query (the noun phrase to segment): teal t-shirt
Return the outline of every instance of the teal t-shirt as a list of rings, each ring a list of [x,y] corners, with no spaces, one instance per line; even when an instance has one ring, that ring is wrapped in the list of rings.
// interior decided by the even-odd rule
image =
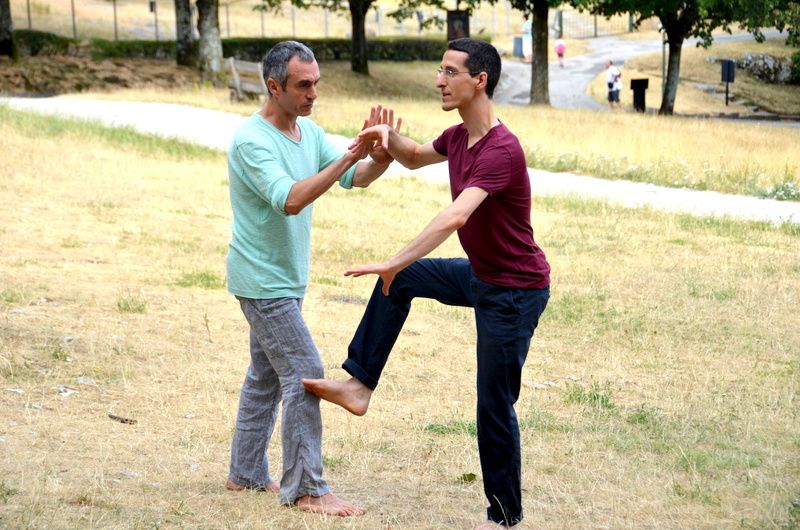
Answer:
[[[228,291],[234,295],[256,299],[291,297],[304,297],[307,288],[310,260],[310,240],[313,203],[296,215],[288,215],[284,209],[287,198],[294,183],[314,175],[342,157],[344,153],[327,139],[322,129],[309,119],[298,116],[297,123],[301,132],[301,142],[292,141],[257,113],[250,116],[236,131],[228,151],[228,168],[231,206],[233,211],[232,236],[227,256],[227,277]],[[338,181],[343,188],[351,188],[355,168],[355,164]]]

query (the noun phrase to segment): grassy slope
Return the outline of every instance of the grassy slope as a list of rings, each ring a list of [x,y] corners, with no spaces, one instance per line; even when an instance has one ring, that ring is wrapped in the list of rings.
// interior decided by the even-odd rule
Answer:
[[[223,488],[238,392],[247,362],[246,326],[233,299],[221,287],[230,216],[223,155],[129,134],[121,136],[58,120],[4,115],[0,126],[3,178],[0,182],[0,389],[0,430],[0,522],[9,528],[195,528],[422,529],[469,528],[482,518],[484,503],[474,437],[474,327],[469,311],[418,300],[367,416],[359,419],[324,404],[326,475],[336,492],[369,508],[366,517],[344,521],[300,514],[278,506],[275,495],[228,492]],[[620,208],[606,202],[535,197],[533,219],[537,237],[553,266],[553,297],[532,345],[517,407],[522,429],[526,521],[521,528],[763,527],[798,524],[798,432],[797,412],[800,276],[795,229]],[[357,191],[334,190],[316,202],[311,286],[304,310],[330,377],[345,377],[339,366],[363,307],[353,301],[368,296],[373,281],[344,278],[340,273],[350,265],[384,257],[398,249],[450,200],[446,189],[397,178]],[[456,239],[450,238],[436,255],[461,255]],[[275,438],[269,451],[274,470],[280,469],[280,440]],[[108,419],[107,412],[139,421],[129,426]],[[58,384],[80,391],[59,396]]]
[[[535,107],[500,106],[496,113],[520,138],[527,151],[529,166],[554,171],[566,171],[612,179],[622,178],[668,186],[715,190],[719,192],[771,197],[784,190],[789,198],[800,198],[800,185],[794,146],[800,143],[800,130],[755,126],[704,120],[684,120],[626,113],[619,115]],[[353,136],[359,128],[371,105],[379,103],[394,107],[405,120],[404,132],[420,141],[432,140],[443,128],[458,122],[458,114],[440,112],[438,105],[438,91],[434,88],[436,63],[417,62],[408,64],[372,63],[370,78],[353,74],[345,63],[323,63],[318,99],[313,118],[329,132]],[[174,92],[137,90],[91,95],[110,99],[172,102],[247,114],[259,107],[257,102],[229,103],[227,90],[204,87]]]
[[[760,44],[753,41],[715,44],[708,49],[700,48],[684,48],[681,55],[681,84],[676,102],[676,112],[686,114],[721,114],[729,113],[752,114],[751,106],[774,113],[790,115],[800,115],[800,85],[771,85],[757,80],[743,70],[737,70],[735,82],[729,86],[730,94],[738,97],[743,104],[725,105],[724,96],[725,85],[720,80],[720,63],[711,64],[706,58],[719,58],[734,59],[741,58],[743,53],[767,54],[779,57],[789,57],[798,50],[785,46],[785,39],[772,39]],[[624,77],[629,80],[635,78],[647,78],[651,81],[646,95],[648,108],[659,108],[661,101],[661,53],[655,53],[634,58],[626,62]],[[605,101],[604,76],[600,75],[592,84],[589,91],[599,101]],[[717,87],[722,97],[714,96],[692,84]]]

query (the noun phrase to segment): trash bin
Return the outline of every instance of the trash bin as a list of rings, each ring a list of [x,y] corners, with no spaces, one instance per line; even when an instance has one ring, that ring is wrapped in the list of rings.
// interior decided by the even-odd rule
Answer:
[[[522,37],[514,37],[513,50],[513,57],[517,57],[522,58],[523,56]]]
[[[640,112],[645,112],[646,108],[645,99],[645,92],[649,84],[649,79],[631,79],[631,88],[633,91],[633,102],[634,110]]]

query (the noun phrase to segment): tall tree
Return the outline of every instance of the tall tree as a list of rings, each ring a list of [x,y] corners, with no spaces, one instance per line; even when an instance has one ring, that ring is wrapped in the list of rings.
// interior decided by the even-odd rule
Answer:
[[[532,14],[532,42],[533,46],[532,61],[532,74],[530,92],[530,105],[550,105],[549,88],[548,42],[549,38],[548,21],[550,7],[556,7],[563,2],[556,0],[512,0],[511,5],[516,9]]]
[[[366,33],[366,14],[376,0],[290,0],[294,6],[304,9],[315,7],[322,8],[332,12],[340,12],[348,9],[351,19],[351,70],[365,75],[369,75]],[[262,4],[254,8],[272,12],[280,12],[282,0],[262,0]]]
[[[557,7],[565,2],[561,0],[510,0],[511,7],[526,14],[532,15],[532,61],[531,65],[532,73],[532,78],[530,90],[530,105],[549,105],[549,80],[548,47],[549,34],[548,25],[549,9]],[[401,0],[398,10],[389,14],[399,19],[408,18],[414,15],[419,6],[426,5],[433,5],[441,9],[445,9],[444,3],[440,0]],[[461,0],[466,4],[468,9],[478,8],[483,2],[493,5],[499,0]],[[435,17],[424,22],[426,26],[432,23],[440,24]]]
[[[200,36],[198,55],[198,65],[202,81],[211,83],[215,86],[223,86],[222,40],[219,27],[218,6],[218,0],[197,0],[198,16],[198,29]]]
[[[768,27],[774,27],[781,31],[788,30],[787,44],[796,47],[800,47],[800,2],[796,0],[762,0],[758,1],[748,0],[739,0],[736,9],[740,21],[759,41],[763,39],[761,28]]]
[[[665,80],[665,93],[659,114],[673,115],[679,82],[682,46],[688,37],[698,37],[700,46],[709,47],[713,41],[712,31],[719,28],[729,31],[732,24],[741,23],[759,40],[763,40],[760,29],[764,27],[777,26],[781,29],[788,27],[790,35],[797,41],[798,16],[800,12],[797,1],[783,0],[575,0],[573,4],[594,13],[609,16],[629,12],[635,15],[634,25],[638,27],[643,21],[652,17],[658,18],[666,35],[669,50],[667,76]]]
[[[350,0],[347,2],[351,18],[351,67],[352,71],[369,76],[368,58],[366,36],[366,15],[374,0]]]
[[[18,51],[13,31],[13,23],[11,13],[9,0],[0,0],[0,55],[10,56],[15,62],[18,58]]]
[[[192,24],[192,15],[191,11],[190,0],[175,0],[176,22],[176,32],[177,64],[192,67],[196,66],[197,60],[194,43]]]

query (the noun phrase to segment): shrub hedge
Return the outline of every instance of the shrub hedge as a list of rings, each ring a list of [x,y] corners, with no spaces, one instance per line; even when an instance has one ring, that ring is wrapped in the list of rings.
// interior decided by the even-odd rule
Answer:
[[[368,61],[438,61],[446,50],[447,43],[444,39],[389,37],[367,40]],[[88,52],[95,58],[110,57],[116,58],[131,57],[174,59],[176,55],[176,43],[172,41],[146,41],[142,40],[122,41],[109,41],[92,38]],[[286,38],[233,38],[222,40],[223,57],[234,56],[240,60],[260,61],[267,50]],[[344,61],[351,61],[351,40],[340,39],[297,39],[312,49],[319,60]]]
[[[67,54],[76,50],[80,41],[51,33],[34,30],[29,30],[23,29],[14,31],[14,35],[20,54],[35,56],[38,55],[52,55]]]
[[[86,51],[95,59],[106,58],[145,58],[168,59],[175,59],[177,55],[177,47],[175,41],[124,40],[126,41],[111,41],[100,39],[91,39],[89,47]]]
[[[448,45],[444,39],[414,38],[394,37],[394,38],[367,39],[367,55],[369,61],[435,61],[440,60]],[[257,39],[253,38],[223,39],[223,53],[225,57],[234,56],[241,60],[260,61],[266,51],[279,42],[286,39],[274,38]],[[352,57],[351,50],[351,39],[299,39],[299,41],[311,48],[319,60],[344,61],[350,61]]]
[[[792,63],[791,84],[800,84],[800,52],[797,52],[792,55]]]

